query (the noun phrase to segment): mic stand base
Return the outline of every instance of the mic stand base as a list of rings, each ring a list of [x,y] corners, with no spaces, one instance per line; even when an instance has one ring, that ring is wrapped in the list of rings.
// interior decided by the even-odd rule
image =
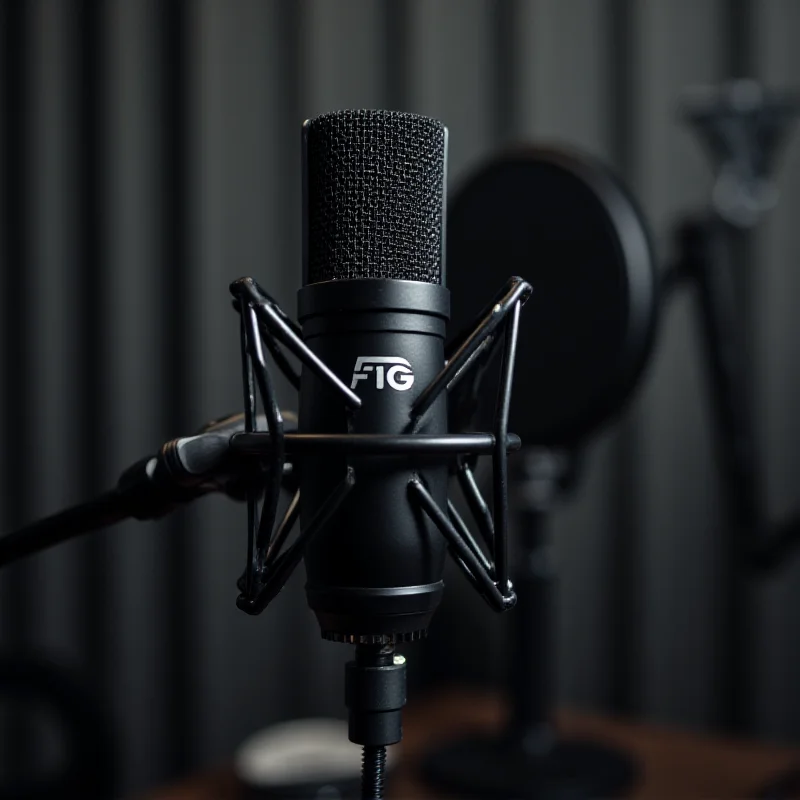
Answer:
[[[486,736],[461,740],[439,750],[423,763],[423,775],[433,786],[453,792],[456,796],[497,800],[519,800],[533,798],[543,800],[591,798],[617,796],[631,785],[637,773],[633,760],[621,752],[592,741],[557,739],[538,752],[524,746],[523,741],[502,736],[490,737]]]

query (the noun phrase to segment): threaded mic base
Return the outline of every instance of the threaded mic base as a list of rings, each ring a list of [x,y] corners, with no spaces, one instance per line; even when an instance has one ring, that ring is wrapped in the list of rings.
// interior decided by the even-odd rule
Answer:
[[[403,707],[406,703],[406,661],[404,657],[394,652],[394,645],[380,645],[358,644],[356,648],[356,659],[347,664],[345,675],[345,704],[349,711],[348,733],[351,742],[368,747],[382,747],[399,742],[403,737],[403,724],[402,719]]]
[[[384,794],[384,785],[386,766],[386,748],[382,746],[364,746],[362,758],[362,800],[383,800]]]

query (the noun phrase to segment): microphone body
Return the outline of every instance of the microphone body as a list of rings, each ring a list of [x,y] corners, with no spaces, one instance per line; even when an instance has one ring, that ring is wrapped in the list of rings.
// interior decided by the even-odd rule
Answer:
[[[349,641],[368,641],[375,637],[390,636],[396,641],[413,639],[425,630],[441,597],[445,541],[433,524],[408,501],[408,483],[415,472],[442,508],[447,504],[447,464],[411,456],[317,456],[304,458],[300,482],[302,501],[300,524],[307,523],[341,479],[348,462],[356,474],[356,485],[334,518],[306,547],[307,601],[316,614],[324,637]],[[307,369],[301,374],[300,433],[408,434],[414,400],[443,367],[445,326],[449,313],[449,292],[438,284],[368,278],[312,284],[301,289],[299,315],[306,344],[362,399],[362,408],[350,416],[330,389]],[[430,408],[416,433],[447,434],[447,399],[444,394]]]
[[[443,393],[417,422],[412,410],[413,402],[444,366],[444,342],[449,314],[449,293],[443,285],[443,245],[447,130],[439,121],[401,112],[341,111],[315,118],[304,124],[304,285],[297,298],[304,343],[362,400],[361,408],[349,412],[329,387],[305,367],[301,376],[299,432],[318,434],[447,434],[447,399]],[[446,541],[432,523],[409,499],[409,482],[416,474],[442,508],[447,504],[447,463],[441,458],[400,455],[309,455],[302,460],[300,480],[301,528],[307,525],[350,467],[355,474],[355,486],[331,520],[306,546],[307,597],[325,638],[362,644],[407,641],[422,636],[441,598]]]

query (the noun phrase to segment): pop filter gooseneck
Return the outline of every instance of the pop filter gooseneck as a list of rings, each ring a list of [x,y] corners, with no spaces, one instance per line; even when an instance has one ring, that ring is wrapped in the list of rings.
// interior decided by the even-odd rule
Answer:
[[[522,467],[513,478],[519,552],[513,579],[519,598],[515,614],[511,677],[512,721],[504,736],[460,740],[431,755],[423,767],[430,782],[465,796],[493,798],[604,797],[624,790],[634,778],[636,768],[626,755],[595,742],[560,739],[551,722],[552,677],[552,569],[547,561],[546,521],[554,503],[575,479],[576,455],[589,439],[621,411],[637,384],[650,354],[657,323],[657,271],[648,229],[635,201],[608,169],[590,158],[562,150],[528,146],[505,153],[479,169],[450,201],[447,237],[449,285],[454,299],[453,331],[459,329],[499,274],[509,269],[524,272],[533,286],[532,311],[519,326],[519,353],[510,423],[523,439]],[[474,391],[478,418],[487,415],[480,392]]]

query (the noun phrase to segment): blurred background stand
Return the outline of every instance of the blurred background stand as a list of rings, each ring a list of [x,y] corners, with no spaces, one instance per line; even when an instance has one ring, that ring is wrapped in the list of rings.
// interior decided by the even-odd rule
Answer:
[[[714,435],[725,500],[725,547],[721,561],[721,609],[718,632],[718,723],[730,732],[746,733],[756,722],[754,685],[758,643],[753,612],[753,580],[766,579],[786,564],[800,543],[800,510],[777,523],[768,518],[764,461],[754,403],[756,376],[751,348],[747,340],[743,289],[749,280],[745,272],[761,272],[762,266],[754,256],[753,230],[777,203],[776,162],[800,114],[800,93],[770,91],[754,80],[739,80],[717,87],[698,88],[683,93],[681,112],[709,152],[716,175],[709,209],[684,220],[675,233],[677,257],[664,277],[667,291],[687,283],[696,295],[700,334],[706,361],[708,393],[714,420]]]

